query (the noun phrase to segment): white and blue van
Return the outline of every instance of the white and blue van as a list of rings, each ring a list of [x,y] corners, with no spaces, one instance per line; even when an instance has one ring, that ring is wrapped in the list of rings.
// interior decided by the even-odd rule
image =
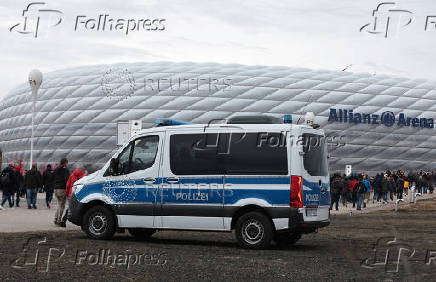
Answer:
[[[273,241],[281,245],[294,244],[303,234],[314,232],[319,228],[329,225],[329,205],[330,201],[327,147],[323,130],[307,125],[298,125],[287,123],[254,123],[245,118],[224,124],[185,124],[170,120],[157,120],[158,126],[143,130],[131,137],[129,142],[122,147],[102,169],[77,181],[74,185],[69,208],[69,220],[80,227],[90,237],[96,239],[109,239],[118,231],[128,230],[131,235],[138,238],[147,238],[157,231],[169,229],[177,230],[234,231],[237,241],[242,247],[256,249],[265,248]]]

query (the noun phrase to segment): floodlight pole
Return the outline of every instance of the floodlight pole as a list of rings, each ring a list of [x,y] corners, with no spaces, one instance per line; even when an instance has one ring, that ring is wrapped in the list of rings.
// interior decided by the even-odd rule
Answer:
[[[29,83],[32,90],[32,109],[31,130],[31,139],[30,158],[29,169],[33,168],[32,167],[33,161],[33,152],[34,134],[34,130],[35,110],[36,100],[38,91],[40,86],[42,82],[42,73],[38,70],[32,70],[29,75]]]

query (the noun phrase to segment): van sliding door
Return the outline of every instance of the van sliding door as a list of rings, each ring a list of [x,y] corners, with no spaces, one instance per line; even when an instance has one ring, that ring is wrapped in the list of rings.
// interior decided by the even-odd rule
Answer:
[[[186,130],[182,131],[167,132],[166,138],[165,153],[162,165],[162,184],[160,190],[160,200],[158,203],[161,207],[159,211],[160,220],[155,227],[166,228],[189,229],[216,230],[223,230],[224,226],[223,221],[223,199],[222,195],[223,187],[223,172],[219,165],[218,150],[219,133],[206,133],[190,132]]]

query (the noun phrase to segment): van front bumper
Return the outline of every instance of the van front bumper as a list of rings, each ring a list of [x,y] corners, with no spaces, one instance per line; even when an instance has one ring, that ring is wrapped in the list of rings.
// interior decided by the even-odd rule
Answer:
[[[74,224],[80,226],[82,225],[82,216],[84,208],[84,204],[80,203],[77,198],[75,194],[72,194],[71,198],[70,199],[68,210],[68,220]]]

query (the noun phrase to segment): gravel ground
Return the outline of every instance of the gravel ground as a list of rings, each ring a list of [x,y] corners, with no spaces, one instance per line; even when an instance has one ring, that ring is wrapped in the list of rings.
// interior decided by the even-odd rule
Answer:
[[[78,230],[13,233],[0,233],[0,280],[111,280],[163,280],[167,281],[194,280],[294,280],[302,281],[337,280],[367,281],[372,280],[421,280],[436,281],[436,200],[430,199],[411,206],[403,207],[398,213],[388,210],[353,215],[332,215],[332,225],[314,234],[304,236],[295,246],[287,249],[280,249],[274,246],[267,250],[257,251],[240,249],[234,242],[231,233],[188,232],[164,231],[156,233],[150,241],[135,241],[126,234],[118,234],[112,241],[98,241],[87,239],[83,233]]]

